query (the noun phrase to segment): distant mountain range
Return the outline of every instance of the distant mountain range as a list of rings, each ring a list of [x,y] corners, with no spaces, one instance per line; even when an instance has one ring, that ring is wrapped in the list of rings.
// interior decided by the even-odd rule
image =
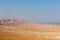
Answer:
[[[58,22],[54,22],[50,23],[46,22],[44,23],[40,22],[36,22],[34,23],[43,24],[49,24],[60,25],[60,23]]]

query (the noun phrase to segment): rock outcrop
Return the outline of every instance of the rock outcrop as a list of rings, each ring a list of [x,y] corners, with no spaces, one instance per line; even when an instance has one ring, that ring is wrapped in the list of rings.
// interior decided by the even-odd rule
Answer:
[[[25,22],[23,20],[15,19],[0,19],[0,25],[14,25],[23,24]]]

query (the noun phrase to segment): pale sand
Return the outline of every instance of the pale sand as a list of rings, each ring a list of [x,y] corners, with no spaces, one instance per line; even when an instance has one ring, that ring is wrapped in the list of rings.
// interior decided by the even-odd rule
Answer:
[[[44,24],[35,24],[31,23],[27,23],[25,24],[18,25],[12,26],[0,26],[0,40],[60,40],[60,25],[56,25]]]

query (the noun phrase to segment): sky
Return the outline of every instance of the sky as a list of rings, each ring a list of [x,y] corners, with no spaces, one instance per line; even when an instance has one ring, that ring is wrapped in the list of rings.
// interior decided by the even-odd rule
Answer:
[[[0,0],[0,18],[17,18],[27,20],[32,22],[36,22],[39,23],[37,22],[42,23],[48,23],[59,22],[60,24],[60,0]]]

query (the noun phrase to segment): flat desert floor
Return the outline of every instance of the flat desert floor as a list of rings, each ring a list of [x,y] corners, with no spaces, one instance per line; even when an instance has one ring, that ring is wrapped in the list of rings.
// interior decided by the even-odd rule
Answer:
[[[27,24],[23,24],[12,26],[0,26],[0,40],[60,40],[60,25],[56,25],[46,24],[37,24],[29,23],[25,23]]]

